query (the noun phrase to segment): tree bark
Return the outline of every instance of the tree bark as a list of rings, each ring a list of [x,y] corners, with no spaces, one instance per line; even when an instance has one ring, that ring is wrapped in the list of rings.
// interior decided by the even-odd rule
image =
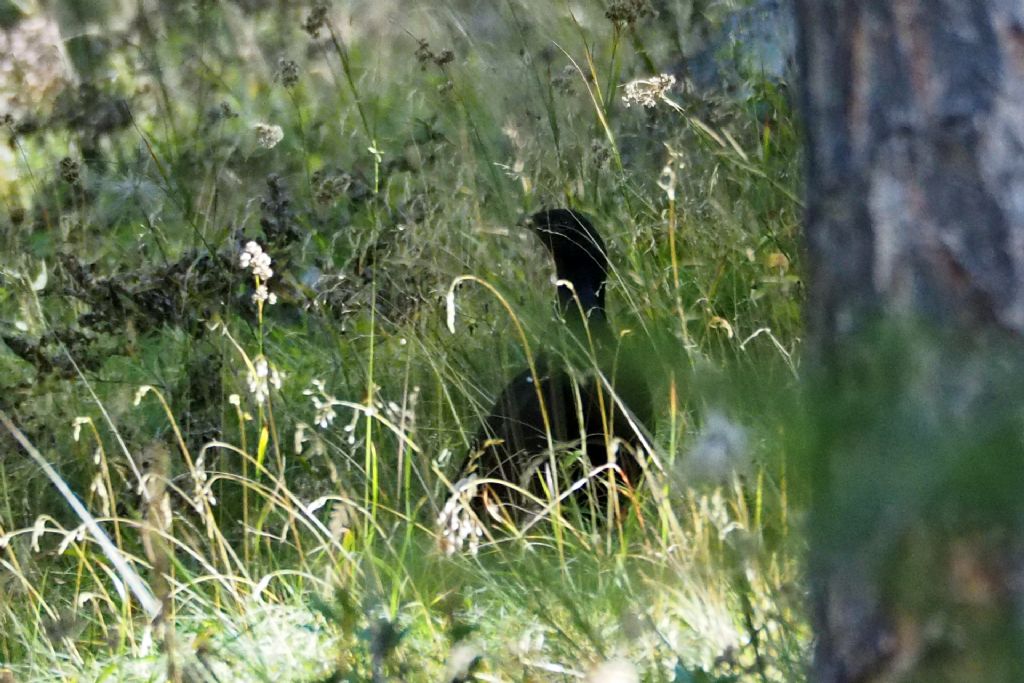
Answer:
[[[810,264],[808,318],[813,352],[827,379],[817,385],[815,406],[824,406],[811,466],[816,499],[811,517],[811,575],[816,642],[812,680],[831,683],[909,680],[1024,681],[1022,510],[1009,489],[1024,497],[1020,419],[1021,334],[1024,330],[1024,3],[1019,0],[795,0],[802,82],[801,104],[807,139],[806,239]],[[900,342],[878,330],[900,319]]]

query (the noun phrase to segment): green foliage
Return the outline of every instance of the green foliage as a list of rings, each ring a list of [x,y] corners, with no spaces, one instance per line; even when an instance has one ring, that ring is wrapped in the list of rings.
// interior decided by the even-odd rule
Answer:
[[[902,643],[915,643],[917,662],[907,681],[1013,680],[1020,675],[1022,631],[1015,611],[1009,574],[1023,510],[1018,484],[1024,479],[1024,455],[1021,442],[1022,358],[1018,345],[1003,331],[938,329],[928,322],[879,321],[835,344],[828,368],[806,378],[807,423],[797,428],[805,440],[791,449],[794,476],[807,480],[796,486],[815,492],[808,526],[812,572],[841,577],[831,597],[836,603],[881,606],[887,619],[898,620]],[[869,597],[848,587],[875,586]]]

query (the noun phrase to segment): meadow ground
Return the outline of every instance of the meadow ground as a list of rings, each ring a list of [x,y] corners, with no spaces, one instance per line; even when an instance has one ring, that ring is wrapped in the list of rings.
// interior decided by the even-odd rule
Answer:
[[[259,1],[81,3],[69,0],[40,11],[0,2],[3,129],[8,143],[0,153],[0,406],[97,521],[129,568],[115,566],[29,453],[4,431],[0,439],[0,669],[15,680],[384,680],[801,681],[809,642],[801,577],[801,514],[806,504],[792,391],[801,368],[800,139],[786,82],[747,67],[740,46],[712,39],[741,2],[547,2],[355,2],[333,7]],[[572,206],[593,216],[611,252],[608,309],[623,350],[646,369],[657,417],[646,433],[645,477],[615,517],[594,525],[572,500],[548,501],[548,515],[447,554],[436,524],[460,462],[498,390],[540,350],[558,354],[550,263],[540,244],[517,224],[523,214],[552,206]],[[172,618],[154,628],[128,582],[132,573]],[[696,74],[710,48],[722,73]]]

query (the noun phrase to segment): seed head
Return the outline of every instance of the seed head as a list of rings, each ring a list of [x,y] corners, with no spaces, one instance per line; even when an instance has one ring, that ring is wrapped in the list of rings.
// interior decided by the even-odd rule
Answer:
[[[260,122],[255,124],[253,128],[256,134],[257,142],[260,146],[267,149],[271,149],[281,142],[284,136],[283,128],[277,125]]]
[[[675,77],[670,74],[662,74],[651,78],[633,80],[625,85],[625,93],[622,98],[624,104],[627,108],[634,104],[638,104],[646,108],[652,108],[665,97],[667,92],[673,87],[676,81]]]
[[[63,181],[70,185],[78,185],[80,178],[80,165],[77,161],[69,157],[64,157],[60,162],[60,176]]]
[[[284,87],[289,89],[293,87],[298,83],[300,72],[298,64],[292,60],[281,58],[278,62],[278,69],[275,77]]]
[[[319,36],[319,31],[326,25],[328,6],[321,2],[314,5],[311,9],[309,14],[304,21],[302,25],[303,30],[308,33],[311,37],[316,38]]]
[[[570,64],[565,66],[557,73],[551,77],[551,84],[554,89],[566,95],[571,95],[575,93],[575,84],[580,77],[576,67]]]
[[[618,0],[611,4],[605,14],[606,17],[615,24],[617,28],[621,28],[625,26],[632,26],[639,20],[645,17],[654,15],[654,12],[648,0]]]
[[[469,504],[480,493],[476,475],[471,475],[459,481],[453,486],[454,492],[444,506],[437,520],[437,526],[440,532],[439,545],[442,551],[449,556],[453,555],[466,547],[471,554],[476,554],[483,534],[483,528]]]
[[[428,41],[420,39],[418,46],[415,52],[415,56],[423,71],[432,63],[437,67],[442,68],[450,63],[454,60],[454,54],[452,50],[448,49],[443,50],[439,53],[434,53],[430,48]]]

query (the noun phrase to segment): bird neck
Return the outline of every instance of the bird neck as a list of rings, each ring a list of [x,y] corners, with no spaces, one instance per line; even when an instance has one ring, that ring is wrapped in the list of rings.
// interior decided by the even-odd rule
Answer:
[[[585,315],[588,319],[605,318],[605,300],[603,286],[595,287],[591,285],[570,281],[573,285],[571,289],[563,284],[559,284],[557,291],[560,312],[567,318],[574,316]]]
[[[558,286],[559,312],[571,332],[581,339],[598,337],[603,338],[611,332],[604,304],[604,297],[603,286],[599,288],[574,284],[573,291],[563,285]]]
[[[597,267],[587,258],[562,259],[556,258],[556,271],[559,282],[557,293],[560,306],[564,315],[582,312],[589,318],[593,318],[596,313],[603,317],[605,312],[605,274],[603,268]],[[565,284],[571,282],[571,288]]]

